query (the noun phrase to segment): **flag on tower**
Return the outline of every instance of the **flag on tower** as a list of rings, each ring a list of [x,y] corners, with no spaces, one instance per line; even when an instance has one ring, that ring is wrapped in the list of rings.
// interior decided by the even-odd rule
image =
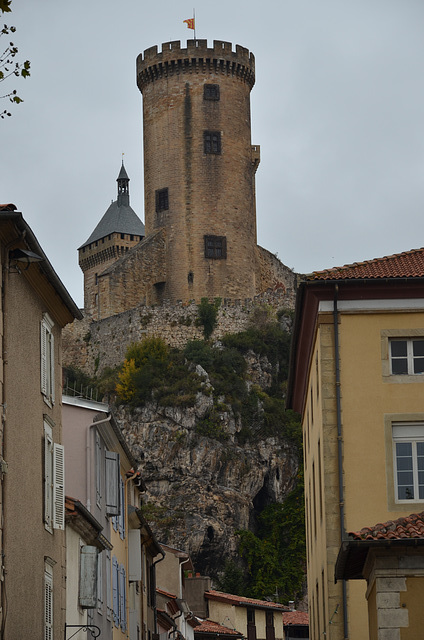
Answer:
[[[187,19],[183,21],[183,22],[187,24],[187,28],[195,30],[195,22],[194,18],[190,18],[192,19]]]

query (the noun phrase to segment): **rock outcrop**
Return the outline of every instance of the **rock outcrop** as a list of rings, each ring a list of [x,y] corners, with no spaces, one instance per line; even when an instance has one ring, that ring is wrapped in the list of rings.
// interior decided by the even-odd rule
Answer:
[[[238,437],[243,425],[228,407],[221,412],[208,389],[210,383],[206,377],[204,392],[198,393],[195,405],[188,408],[162,407],[149,403],[132,411],[122,406],[117,408],[116,416],[133,454],[138,459],[147,490],[144,500],[146,516],[150,521],[157,536],[162,542],[189,551],[197,569],[205,575],[217,576],[227,560],[237,558],[237,529],[256,530],[256,516],[270,503],[283,501],[293,488],[298,468],[298,455],[295,447],[281,436],[259,439],[255,437],[241,444]],[[266,358],[259,358],[250,353],[247,358],[252,380],[267,387],[270,380],[270,366]],[[204,436],[204,426],[213,407],[220,420],[216,438]]]

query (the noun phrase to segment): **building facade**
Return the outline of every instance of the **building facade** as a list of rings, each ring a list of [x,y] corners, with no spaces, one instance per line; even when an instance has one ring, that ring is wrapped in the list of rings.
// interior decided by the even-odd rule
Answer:
[[[66,593],[64,482],[64,458],[62,440],[61,394],[61,334],[63,327],[81,314],[53,269],[31,229],[14,205],[1,205],[0,210],[1,303],[0,333],[2,343],[1,356],[0,403],[2,407],[0,466],[1,501],[0,530],[1,576],[1,637],[11,640],[27,637],[51,639],[63,637],[65,619]]]
[[[424,249],[311,274],[300,286],[297,301],[287,405],[301,413],[304,445],[306,526],[307,532],[307,564],[311,639],[316,640],[322,638],[360,640],[368,639],[368,622],[364,582],[334,581],[335,564],[341,543],[347,538],[347,531],[357,531],[371,522],[384,522],[421,509],[424,499],[421,450],[424,445],[424,301]]]

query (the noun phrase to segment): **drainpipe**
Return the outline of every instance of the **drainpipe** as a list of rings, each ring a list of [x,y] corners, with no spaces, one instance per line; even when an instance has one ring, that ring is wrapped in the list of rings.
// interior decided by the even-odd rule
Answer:
[[[339,316],[337,303],[339,290],[337,285],[335,285],[334,294],[333,316],[334,332],[335,360],[336,407],[337,421],[338,459],[339,506],[340,530],[340,538],[341,542],[346,539],[345,524],[344,501],[343,476],[343,468],[342,464],[343,448],[342,430],[341,405],[340,359],[339,338],[339,327],[338,329]],[[347,597],[346,580],[342,581],[342,590],[343,594],[342,599],[343,613],[344,639],[348,640],[347,602]]]
[[[126,611],[127,627],[129,632],[129,541],[129,530],[128,507],[128,502],[127,491],[128,483],[133,480],[137,477],[138,473],[139,472],[135,471],[132,476],[126,478],[124,482],[124,508],[125,530],[126,533],[125,538],[126,572],[127,571],[126,579],[127,581],[126,589],[128,594],[126,600]]]
[[[152,590],[153,599],[154,621],[154,633],[157,634],[157,609],[156,586],[156,575],[155,568],[152,572],[152,577],[154,581],[154,585],[150,585]],[[161,553],[162,557],[152,563],[152,569],[157,564],[165,559],[165,553],[162,549]]]

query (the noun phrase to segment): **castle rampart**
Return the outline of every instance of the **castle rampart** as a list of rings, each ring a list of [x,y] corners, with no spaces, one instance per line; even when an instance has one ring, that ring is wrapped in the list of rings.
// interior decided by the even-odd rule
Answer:
[[[207,73],[211,72],[235,76],[245,81],[252,88],[255,81],[255,57],[244,47],[236,45],[235,53],[232,49],[232,44],[224,41],[214,40],[212,49],[207,47],[207,40],[187,40],[187,48],[182,48],[180,41],[173,41],[162,44],[162,51],[158,53],[158,49],[156,45],[144,50],[144,57],[141,53],[137,58],[137,83],[141,92],[147,83],[162,77],[175,74],[200,72]]]

